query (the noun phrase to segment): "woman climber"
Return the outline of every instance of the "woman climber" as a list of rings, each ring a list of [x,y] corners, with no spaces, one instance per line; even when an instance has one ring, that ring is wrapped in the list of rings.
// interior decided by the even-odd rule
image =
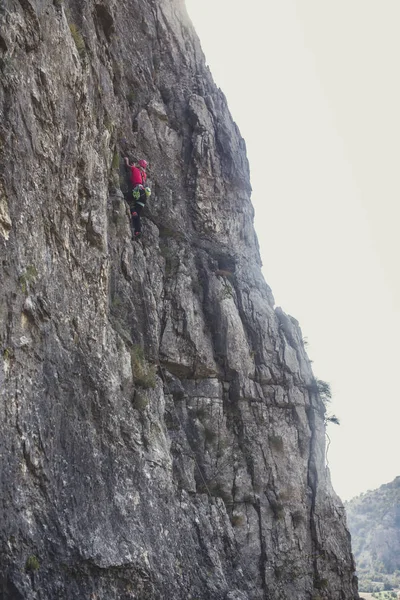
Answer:
[[[147,198],[149,197],[151,193],[150,188],[146,186],[147,175],[146,170],[148,164],[146,160],[142,159],[138,161],[138,165],[130,165],[128,157],[125,157],[125,167],[128,174],[128,191],[127,200],[130,208],[133,234],[133,239],[138,239],[141,235],[141,224],[140,215],[142,210],[146,203]]]

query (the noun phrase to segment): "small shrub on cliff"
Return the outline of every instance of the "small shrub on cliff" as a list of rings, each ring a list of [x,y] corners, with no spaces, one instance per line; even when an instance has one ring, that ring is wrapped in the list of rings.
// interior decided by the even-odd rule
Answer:
[[[27,293],[30,284],[35,282],[36,278],[37,278],[38,274],[36,267],[33,265],[29,265],[24,272],[20,275],[19,280],[23,293]]]
[[[132,107],[134,103],[135,99],[135,92],[132,90],[131,90],[127,93],[126,98],[130,107]]]
[[[314,588],[318,590],[323,590],[327,588],[329,583],[327,579],[325,578],[321,578],[317,575],[314,579]]]
[[[134,408],[140,411],[142,411],[147,407],[149,403],[149,399],[147,395],[145,393],[141,393],[137,391],[136,392],[134,397],[133,404]]]
[[[320,394],[319,395],[324,403],[325,404],[329,402],[332,398],[332,394],[330,384],[322,380],[316,378],[312,383],[307,386],[307,389],[312,393]]]
[[[86,46],[83,38],[77,26],[73,23],[72,22],[69,26],[72,37],[75,43],[76,48],[80,57],[82,58],[85,56],[86,52]]]
[[[144,388],[154,388],[156,385],[156,365],[152,365],[148,363],[144,355],[144,351],[141,347],[136,345],[132,348],[131,355],[131,365],[134,383]]]
[[[33,572],[37,571],[40,567],[40,564],[38,558],[34,555],[32,555],[27,558],[26,565],[25,564],[26,571]]]
[[[335,425],[340,425],[340,421],[338,417],[335,415],[330,415],[326,417],[324,421],[326,423],[324,424],[330,423],[337,424]]]
[[[119,152],[116,150],[115,150],[113,155],[112,164],[112,169],[116,170],[119,169],[120,160],[119,156]]]
[[[225,284],[220,294],[219,300],[222,301],[226,299],[229,299],[234,297],[233,291],[232,287],[228,284]]]
[[[7,361],[7,360],[11,360],[14,356],[13,350],[10,348],[8,347],[4,349],[3,354],[3,359]]]
[[[123,305],[123,300],[120,295],[115,295],[112,299],[111,303],[111,307],[114,309],[117,309],[122,307]]]

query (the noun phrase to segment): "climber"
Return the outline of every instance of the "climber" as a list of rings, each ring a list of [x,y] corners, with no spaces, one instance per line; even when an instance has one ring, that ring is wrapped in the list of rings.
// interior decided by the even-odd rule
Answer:
[[[151,193],[150,188],[146,186],[147,175],[146,170],[148,165],[147,161],[143,159],[139,160],[138,165],[130,165],[128,157],[125,157],[125,167],[128,174],[128,189],[127,200],[130,208],[133,233],[133,239],[138,239],[141,235],[141,224],[140,215],[142,210],[146,203],[147,198],[149,197]]]

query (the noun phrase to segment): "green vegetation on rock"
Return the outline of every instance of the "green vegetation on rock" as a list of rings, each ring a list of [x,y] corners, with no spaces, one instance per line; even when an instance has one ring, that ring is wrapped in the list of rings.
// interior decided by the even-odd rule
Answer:
[[[146,388],[155,388],[156,384],[156,372],[157,368],[156,365],[149,364],[146,359],[142,348],[136,345],[132,348],[131,355],[131,363],[134,382],[139,386]]]

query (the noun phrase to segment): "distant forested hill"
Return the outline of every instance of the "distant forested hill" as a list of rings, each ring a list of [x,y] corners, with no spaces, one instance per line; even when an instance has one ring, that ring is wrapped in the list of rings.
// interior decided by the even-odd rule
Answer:
[[[352,547],[356,562],[359,579],[359,590],[364,591],[375,591],[378,587],[388,589],[392,586],[400,587],[400,477],[396,477],[393,482],[383,485],[375,490],[364,493],[350,501],[345,503],[349,528],[352,536]]]

